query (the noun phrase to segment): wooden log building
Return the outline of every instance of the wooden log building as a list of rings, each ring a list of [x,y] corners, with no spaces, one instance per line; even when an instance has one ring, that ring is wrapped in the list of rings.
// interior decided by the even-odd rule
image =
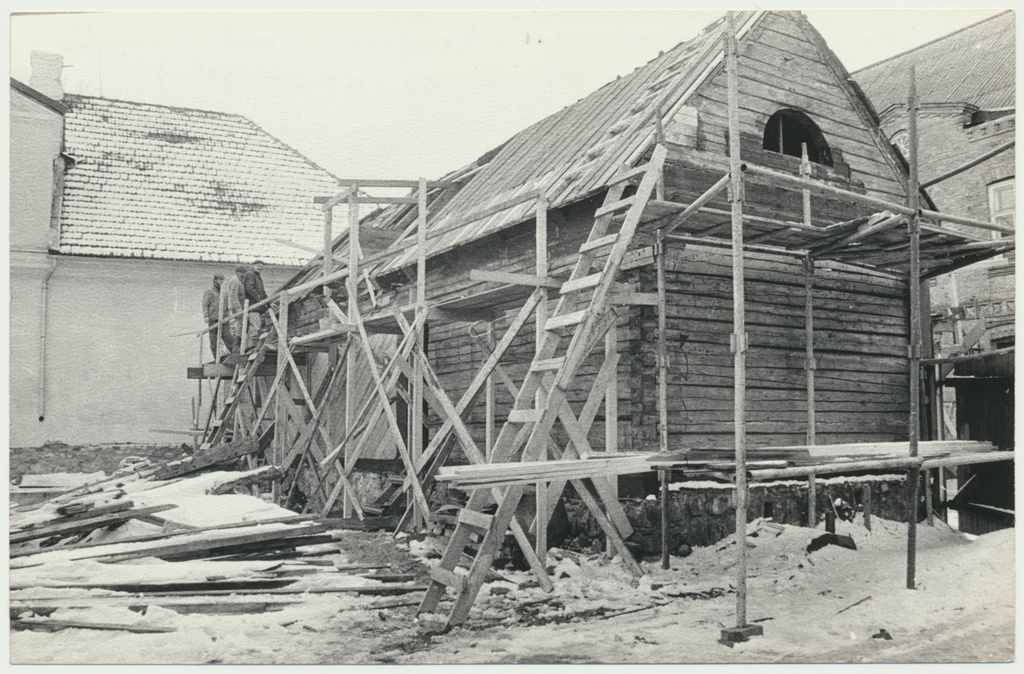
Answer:
[[[436,180],[344,180],[338,195],[324,195],[325,251],[269,301],[274,330],[248,360],[223,370],[232,387],[205,438],[208,446],[233,432],[275,438],[265,460],[293,473],[277,489],[282,500],[302,490],[309,507],[363,517],[385,511],[408,491],[407,524],[431,520],[431,487],[441,464],[587,459],[599,454],[736,448],[737,528],[745,525],[745,457],[774,446],[908,441],[913,458],[920,436],[930,437],[928,414],[919,419],[919,359],[929,356],[927,278],[1013,248],[1013,238],[991,239],[992,223],[940,215],[918,187],[913,155],[905,162],[880,131],[874,110],[805,16],[795,12],[743,12],[726,19],[520,133],[473,163]],[[422,607],[431,611],[447,586],[460,594],[449,622],[462,621],[507,529],[511,529],[542,583],[549,511],[570,481],[630,568],[622,543],[632,530],[617,502],[615,477],[593,476],[587,487],[575,475],[537,482],[535,520],[518,523],[514,513],[527,488],[476,489],[456,519],[455,534]],[[346,206],[353,216],[365,202],[383,206],[335,236],[331,213]],[[454,574],[461,544],[480,535],[478,558],[467,575]],[[277,350],[274,377],[247,377]],[[377,188],[407,188],[406,196],[369,196]],[[385,466],[396,470],[390,482],[377,475]],[[294,358],[312,352],[304,366]]]

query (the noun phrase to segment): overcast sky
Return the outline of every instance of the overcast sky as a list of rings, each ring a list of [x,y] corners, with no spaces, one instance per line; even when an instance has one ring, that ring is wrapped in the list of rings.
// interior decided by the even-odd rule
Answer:
[[[65,92],[242,114],[341,178],[433,178],[468,163],[528,125],[564,107],[694,35],[723,13],[719,11],[580,11],[428,12],[162,12],[13,15],[10,22],[11,76],[28,83],[30,51],[39,50],[63,54]],[[999,10],[807,10],[808,18],[851,72],[994,14]]]

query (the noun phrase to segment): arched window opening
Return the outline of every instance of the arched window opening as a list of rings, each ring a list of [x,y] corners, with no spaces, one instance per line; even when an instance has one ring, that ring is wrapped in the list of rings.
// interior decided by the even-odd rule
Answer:
[[[806,114],[790,109],[784,109],[772,114],[765,126],[762,149],[799,158],[802,154],[801,149],[802,144],[806,143],[809,161],[833,167],[832,153],[820,129]]]

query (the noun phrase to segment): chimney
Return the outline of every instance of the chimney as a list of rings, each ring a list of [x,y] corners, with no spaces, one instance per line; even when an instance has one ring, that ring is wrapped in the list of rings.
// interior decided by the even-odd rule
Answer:
[[[61,79],[63,64],[63,56],[55,54],[32,50],[31,55],[31,74],[29,82],[29,86],[55,101],[62,101],[64,94]]]

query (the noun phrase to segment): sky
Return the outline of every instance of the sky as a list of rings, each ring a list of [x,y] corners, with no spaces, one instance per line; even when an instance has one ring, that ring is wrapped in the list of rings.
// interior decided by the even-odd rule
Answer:
[[[616,11],[613,5],[588,3],[590,9],[550,10],[551,4],[532,3],[546,11],[509,10],[505,11],[315,11],[321,5],[301,5],[307,11],[187,11],[15,14],[10,17],[10,76],[28,83],[32,49],[64,55],[63,81],[66,92],[242,114],[340,178],[435,178],[467,164],[520,131],[693,36],[723,13],[722,9],[698,11]],[[851,72],[1001,11],[934,8],[899,11],[805,9],[806,15]],[[198,5],[178,4],[166,8],[195,9]]]

